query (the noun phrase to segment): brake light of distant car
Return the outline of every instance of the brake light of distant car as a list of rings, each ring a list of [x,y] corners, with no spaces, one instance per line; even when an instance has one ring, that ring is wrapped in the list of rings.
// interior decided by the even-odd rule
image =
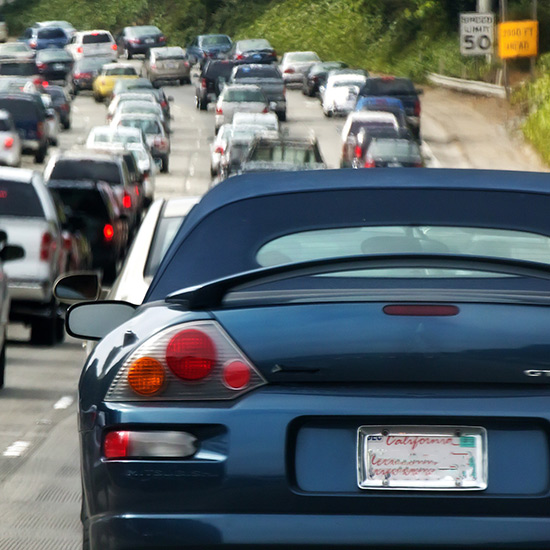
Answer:
[[[215,114],[220,115],[224,114],[223,113],[223,110],[221,106],[216,106]]]
[[[205,78],[202,78],[201,81],[201,87],[202,89],[206,89],[207,87],[207,82]]]
[[[296,72],[295,71],[293,68],[289,68],[285,69],[284,73],[288,74],[292,74]]]
[[[4,142],[4,146],[6,149],[10,149],[14,144],[14,138],[10,136],[9,136],[5,138]]]
[[[269,108],[267,107],[266,106],[262,112],[264,114],[269,112]]]
[[[375,168],[376,166],[376,165],[373,159],[366,159],[364,166],[366,168]]]
[[[164,151],[168,149],[168,140],[162,136],[158,136],[154,138],[154,146],[158,149]]]
[[[219,147],[216,147],[214,152],[218,154],[224,154],[224,148],[221,146],[217,146]]]
[[[124,208],[129,209],[132,207],[132,199],[130,194],[126,191],[125,190],[122,203]]]
[[[236,56],[236,60],[242,60],[246,57],[242,54],[237,54]]]
[[[162,100],[160,104],[161,108],[165,109],[168,105],[166,101]]]
[[[183,61],[185,62],[183,63],[186,68],[188,68],[190,65],[191,64],[187,61]]]
[[[362,155],[362,149],[361,145],[356,145],[354,149],[354,154],[355,158],[360,158]]]
[[[105,436],[103,444],[103,455],[108,460],[140,458],[185,458],[194,455],[199,447],[195,436],[187,432],[165,431],[110,431]]]
[[[111,46],[111,49],[115,51],[117,51],[117,49],[118,49],[116,44],[113,43]]]
[[[37,138],[41,140],[44,135],[44,123],[40,121],[40,122],[37,123],[37,131],[36,129]]]
[[[141,42],[142,41],[138,38],[130,38],[128,41],[133,44],[140,44]]]
[[[57,248],[57,243],[54,237],[51,233],[47,232],[42,235],[40,250],[40,261],[49,261]]]
[[[36,62],[36,65],[38,69],[42,69],[46,68],[46,63],[42,62]]]
[[[163,36],[160,36],[158,40],[160,42],[165,42],[166,40],[167,39]]]
[[[29,46],[34,49],[35,48],[37,47],[37,41],[34,39],[33,39],[29,41]]]
[[[103,228],[103,234],[105,242],[110,242],[113,240],[114,236],[114,229],[112,225],[110,224],[105,224]]]
[[[419,117],[421,113],[421,105],[419,99],[415,100],[414,111],[414,116]]]
[[[153,336],[138,347],[123,364],[121,372],[113,380],[105,398],[108,401],[145,400],[193,400],[232,399],[245,392],[266,384],[265,379],[231,339],[215,321],[196,321],[171,327]]]
[[[134,188],[136,196],[140,197],[139,196],[140,194],[140,190],[138,185],[135,185]]]
[[[83,53],[83,48],[84,47],[80,46],[76,49],[77,53],[81,53],[79,54]]]
[[[73,76],[74,79],[91,78],[92,76],[92,74],[88,72],[75,72]]]

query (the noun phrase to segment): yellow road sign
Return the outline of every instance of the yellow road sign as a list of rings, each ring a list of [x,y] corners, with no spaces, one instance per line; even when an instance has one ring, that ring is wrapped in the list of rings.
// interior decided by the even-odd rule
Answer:
[[[532,20],[523,20],[521,21],[509,21],[498,24],[499,46],[499,56],[503,59],[522,57],[533,57],[538,55],[538,21]]]

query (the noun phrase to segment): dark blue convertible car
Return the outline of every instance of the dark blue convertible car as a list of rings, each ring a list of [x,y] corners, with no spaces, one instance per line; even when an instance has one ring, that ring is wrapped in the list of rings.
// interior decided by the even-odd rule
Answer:
[[[547,175],[509,172],[403,169],[388,171],[332,171],[238,176],[218,185],[190,212],[166,255],[142,305],[107,302],[75,303],[66,318],[70,334],[101,340],[87,360],[80,382],[79,421],[82,467],[84,548],[96,550],[149,549],[350,549],[550,548],[550,186]],[[90,274],[61,279],[55,294],[65,301],[96,297],[98,283]]]

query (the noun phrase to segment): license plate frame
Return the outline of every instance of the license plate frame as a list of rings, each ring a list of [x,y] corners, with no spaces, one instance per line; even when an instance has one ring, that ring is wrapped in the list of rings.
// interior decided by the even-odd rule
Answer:
[[[359,488],[365,490],[443,491],[484,491],[488,485],[488,462],[487,431],[484,427],[414,425],[402,426],[363,425],[357,429],[357,480]]]

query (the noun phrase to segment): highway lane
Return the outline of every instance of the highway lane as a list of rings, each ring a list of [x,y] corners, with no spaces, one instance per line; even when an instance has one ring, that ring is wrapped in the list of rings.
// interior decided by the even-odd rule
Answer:
[[[1,486],[0,511],[0,550],[75,550],[80,548],[79,501],[80,488],[76,420],[76,387],[84,356],[80,343],[71,339],[56,348],[36,348],[27,343],[28,329],[14,324],[10,328],[5,390],[0,391],[0,480]],[[538,168],[536,161],[524,155],[519,145],[507,136],[500,127],[469,106],[460,114],[461,97],[427,90],[423,101],[425,150],[432,153],[430,164],[451,167],[474,167],[482,162],[473,152],[475,147],[486,158],[486,167]],[[193,86],[166,88],[174,98],[173,107],[171,173],[157,175],[157,196],[202,195],[210,186],[209,159],[210,144],[214,135],[214,118],[212,107],[207,113],[195,110]],[[284,125],[290,133],[316,133],[328,167],[338,167],[341,148],[339,133],[344,119],[325,119],[316,99],[306,98],[297,90],[288,90],[288,122]],[[67,149],[82,143],[92,125],[104,124],[106,106],[95,103],[90,94],[81,94],[74,100],[73,129],[60,135],[60,149]],[[26,156],[24,166],[39,168]],[[477,143],[470,143],[475,135]]]

